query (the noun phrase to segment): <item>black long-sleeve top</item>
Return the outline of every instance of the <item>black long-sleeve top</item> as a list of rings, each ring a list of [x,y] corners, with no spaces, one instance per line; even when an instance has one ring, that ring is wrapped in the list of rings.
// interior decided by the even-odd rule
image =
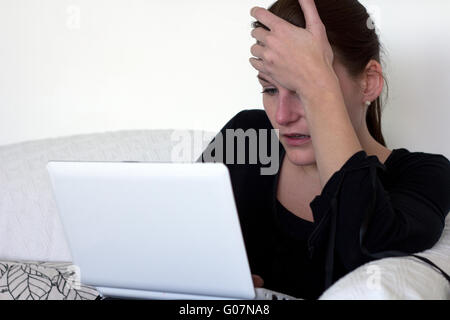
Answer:
[[[252,164],[247,155],[244,164],[238,164],[236,142],[233,162],[226,161],[227,129],[256,129],[259,153],[259,129],[274,129],[263,110],[243,110],[232,118],[220,131],[223,138],[222,158],[215,158],[220,144],[214,143],[218,136],[213,139],[197,161],[210,162],[224,162],[229,171],[251,271],[264,279],[264,287],[305,299],[316,299],[335,281],[364,263],[387,256],[399,256],[422,251],[432,247],[439,239],[443,231],[445,218],[450,209],[450,162],[442,155],[419,152],[411,152],[404,148],[394,149],[383,165],[376,156],[369,156],[363,151],[359,151],[349,158],[339,171],[335,172],[323,188],[321,194],[316,196],[310,204],[315,222],[299,218],[282,206],[276,197],[279,169],[274,175],[261,175],[261,168],[270,166],[265,161],[263,165],[259,158],[256,164]],[[278,140],[280,168],[286,152]],[[268,154],[272,153],[270,139],[266,139]],[[249,155],[249,144],[246,140],[245,151]]]

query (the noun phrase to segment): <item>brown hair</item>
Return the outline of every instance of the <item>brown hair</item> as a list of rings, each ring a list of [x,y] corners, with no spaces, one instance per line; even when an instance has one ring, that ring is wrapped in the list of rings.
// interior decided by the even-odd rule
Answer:
[[[329,42],[333,49],[334,55],[346,68],[353,78],[360,76],[371,59],[375,60],[381,64],[380,57],[380,53],[383,49],[378,36],[367,12],[366,8],[356,0],[315,0],[316,6],[319,14],[326,28],[327,35]],[[298,0],[278,0],[270,6],[267,10],[279,17],[298,27],[305,28],[305,19]],[[380,95],[368,108],[366,115],[366,122],[369,132],[375,140],[384,146],[386,145],[381,128],[381,111],[382,103]],[[252,23],[252,28],[262,27],[267,30],[271,30],[258,21]],[[382,76],[387,86],[386,77]]]

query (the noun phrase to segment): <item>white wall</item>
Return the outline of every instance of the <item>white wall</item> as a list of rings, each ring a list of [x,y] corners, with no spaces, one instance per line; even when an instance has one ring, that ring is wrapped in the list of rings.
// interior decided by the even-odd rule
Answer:
[[[256,71],[248,62],[252,43],[250,22],[254,20],[248,12],[254,5],[267,6],[272,1],[238,0],[228,1],[206,0],[72,0],[0,0],[0,145],[26,140],[71,134],[123,129],[182,128],[217,130],[234,114],[246,107],[258,107],[260,100]]]
[[[0,145],[35,139],[73,134],[125,129],[184,128],[217,131],[238,111],[248,108],[262,108],[261,89],[255,77],[258,72],[249,65],[250,47],[255,41],[250,35],[252,18],[249,14],[250,8],[256,5],[266,7],[274,1],[240,0],[171,0],[0,0]],[[450,9],[450,1],[384,0],[367,0],[360,2],[367,4],[381,30],[383,43],[387,49],[386,70],[390,87],[390,99],[385,109],[384,129],[390,147],[406,147],[415,150],[443,153],[450,157],[449,132],[447,123],[450,119],[450,43],[449,39],[450,23],[445,19]]]
[[[450,13],[450,0],[431,0],[427,1],[411,0],[360,0],[373,15],[375,21],[379,20],[381,40],[386,50],[385,65],[389,87],[389,99],[384,109],[383,120],[383,131],[390,148],[406,147],[413,151],[424,151],[445,154],[450,160],[450,22],[448,18]]]

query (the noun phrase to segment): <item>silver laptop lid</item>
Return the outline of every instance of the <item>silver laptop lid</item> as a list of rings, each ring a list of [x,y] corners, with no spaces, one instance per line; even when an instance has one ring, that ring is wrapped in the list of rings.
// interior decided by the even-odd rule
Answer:
[[[242,299],[253,299],[255,294],[233,194],[229,173],[225,165],[221,163],[150,163],[50,161],[47,166],[61,219],[74,262],[81,269],[81,281],[88,285],[121,289],[146,290],[154,292],[226,297]]]

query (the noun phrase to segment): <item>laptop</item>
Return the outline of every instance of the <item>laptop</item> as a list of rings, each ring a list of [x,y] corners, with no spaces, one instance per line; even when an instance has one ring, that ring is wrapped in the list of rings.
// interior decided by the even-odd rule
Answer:
[[[103,296],[110,297],[145,299],[288,299],[294,298],[266,289],[254,288],[234,198],[228,168],[222,163],[184,163],[138,162],[129,161],[119,162],[49,161],[47,167],[56,203],[74,263],[80,269],[81,283],[95,287]]]

